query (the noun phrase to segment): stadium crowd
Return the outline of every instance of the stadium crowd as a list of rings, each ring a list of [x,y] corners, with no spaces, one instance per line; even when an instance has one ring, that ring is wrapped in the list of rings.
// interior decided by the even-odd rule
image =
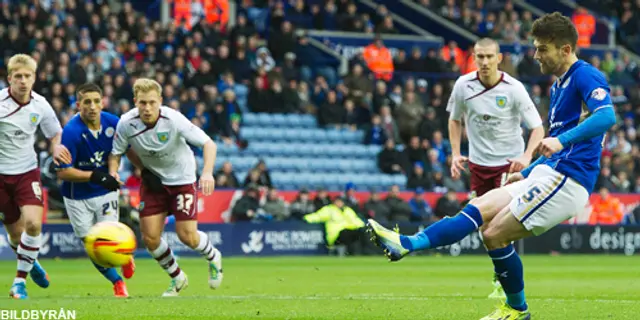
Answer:
[[[384,200],[374,191],[369,202],[355,206],[362,215],[386,216],[390,220],[429,221],[457,212],[460,205],[452,194],[469,190],[468,175],[458,179],[449,177],[450,145],[448,141],[446,105],[454,79],[428,81],[420,73],[461,73],[474,71],[471,53],[450,42],[440,50],[424,51],[417,46],[409,53],[401,51],[388,63],[401,77],[373,68],[365,52],[350,60],[350,72],[343,77],[334,66],[319,64],[324,58],[311,46],[303,28],[334,29],[386,34],[397,32],[386,8],[379,7],[375,16],[359,13],[352,1],[301,1],[241,1],[236,25],[229,27],[193,16],[189,28],[184,21],[165,26],[136,12],[128,1],[114,7],[100,1],[32,1],[26,2],[3,1],[0,5],[0,40],[3,44],[0,56],[0,87],[5,87],[6,69],[4,65],[10,55],[20,52],[30,53],[39,63],[35,90],[48,99],[64,125],[75,112],[75,87],[85,82],[96,82],[104,88],[104,106],[109,112],[119,115],[133,108],[132,83],[139,77],[151,77],[163,86],[164,104],[181,112],[221,143],[247,145],[242,136],[242,114],[249,112],[287,113],[313,113],[322,126],[333,126],[365,131],[364,143],[384,146],[377,159],[381,172],[407,174],[406,189],[415,190],[417,200],[424,191],[442,192],[443,196],[435,210],[426,205],[398,201],[393,196],[400,186],[393,186]],[[604,59],[583,56],[607,75],[612,85],[612,96],[618,112],[619,124],[608,134],[598,186],[614,192],[640,192],[640,146],[637,133],[640,116],[640,67],[625,55],[615,56],[611,52]],[[225,163],[216,175],[218,188],[246,188],[242,210],[233,208],[236,220],[251,220],[247,210],[269,212],[258,216],[278,220],[301,217],[302,213],[316,209],[330,200],[321,197],[310,201],[303,192],[291,205],[282,203],[270,181],[268,163],[261,162],[242,182],[235,176],[232,163]],[[496,1],[478,2],[480,7],[460,9],[453,0],[436,7],[435,1],[421,0],[421,4],[429,6],[454,21],[472,24],[477,33],[489,36],[526,39],[530,14],[505,13],[490,18]],[[500,68],[515,77],[522,76],[535,81],[525,82],[544,119],[548,113],[550,80],[541,77],[532,49],[520,55],[506,54]],[[46,140],[37,142],[44,168],[50,162]],[[45,170],[45,181],[55,199],[55,176]],[[139,172],[132,169],[126,186],[139,187]],[[257,186],[270,189],[264,202],[252,195]],[[376,37],[374,42],[377,50],[385,51],[383,38]],[[353,188],[346,186],[346,199]]]

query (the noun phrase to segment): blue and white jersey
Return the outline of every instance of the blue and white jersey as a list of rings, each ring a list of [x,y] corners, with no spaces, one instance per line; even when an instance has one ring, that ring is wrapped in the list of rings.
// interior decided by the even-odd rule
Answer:
[[[589,115],[602,108],[614,108],[609,94],[610,89],[604,75],[597,69],[585,61],[577,60],[563,76],[558,79],[551,89],[551,95],[550,108],[548,116],[549,122],[549,136],[556,137],[574,128]],[[553,168],[557,171],[573,179],[585,188],[591,194],[600,171],[600,163],[603,146],[604,133],[590,139],[566,146],[559,152],[542,162]]]
[[[92,132],[82,120],[79,115],[74,116],[66,125],[63,130],[61,143],[68,149],[72,157],[72,164],[66,165],[60,165],[59,168],[67,168],[72,167],[80,170],[89,171],[93,171],[98,170],[108,172],[108,158],[112,150],[114,134],[119,120],[117,116],[111,114],[103,111],[101,114],[101,129],[97,132]],[[84,183],[63,181],[62,186],[62,195],[69,199],[83,200],[107,194],[109,191],[101,186],[88,182]]]

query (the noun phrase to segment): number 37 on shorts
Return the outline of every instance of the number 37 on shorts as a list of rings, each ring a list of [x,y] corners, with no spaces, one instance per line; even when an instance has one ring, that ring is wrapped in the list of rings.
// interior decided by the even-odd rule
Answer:
[[[177,220],[197,220],[197,205],[198,203],[197,190],[194,183],[189,185],[173,186],[166,186],[162,192],[151,192],[143,187],[141,191],[141,217],[163,213],[168,213],[174,215]]]

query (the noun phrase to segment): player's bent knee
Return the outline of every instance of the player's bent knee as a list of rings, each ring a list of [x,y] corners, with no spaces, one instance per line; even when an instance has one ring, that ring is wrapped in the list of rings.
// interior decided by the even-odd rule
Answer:
[[[182,243],[191,248],[194,248],[198,246],[199,242],[199,235],[197,231],[198,230],[177,230],[177,233],[178,237]]]
[[[150,250],[154,250],[158,248],[160,244],[161,240],[161,236],[142,235],[142,239],[146,248]]]
[[[30,219],[25,222],[25,229],[26,233],[32,236],[36,236],[40,234],[41,232],[42,225],[40,221],[35,221]]]
[[[482,237],[487,250],[492,250],[502,248],[508,245],[508,243],[497,227],[490,225],[482,231]]]

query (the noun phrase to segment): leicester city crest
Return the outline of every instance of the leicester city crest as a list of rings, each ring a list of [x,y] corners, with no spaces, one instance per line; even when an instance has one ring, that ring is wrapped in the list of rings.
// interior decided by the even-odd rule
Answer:
[[[169,139],[169,133],[167,132],[158,132],[157,134],[158,140],[162,143],[166,143]]]
[[[506,96],[496,96],[496,104],[498,108],[504,108],[506,106],[507,102],[507,100]]]
[[[40,115],[36,113],[31,113],[29,119],[30,117],[30,122],[33,124],[37,124],[37,123],[39,119]]]

